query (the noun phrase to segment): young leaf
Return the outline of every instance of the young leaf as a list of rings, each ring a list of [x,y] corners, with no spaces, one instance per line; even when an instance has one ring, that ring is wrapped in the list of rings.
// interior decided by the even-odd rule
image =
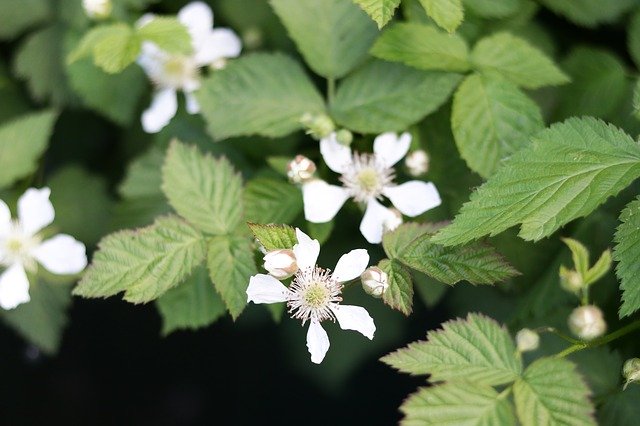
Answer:
[[[385,26],[393,16],[397,7],[400,5],[401,0],[352,0],[357,4],[377,23],[379,29]]]
[[[295,230],[293,227],[286,225],[279,225],[271,224],[265,225],[253,223],[248,223],[248,225],[255,237],[266,250],[270,251],[282,249],[292,249],[297,242]]]
[[[485,18],[504,18],[509,16],[515,14],[522,5],[522,0],[463,0],[465,6],[478,16]]]
[[[507,330],[495,321],[482,315],[472,313],[465,318],[442,323],[442,330],[430,331],[427,335],[427,341],[420,341],[412,343],[406,347],[383,357],[382,361],[402,372],[417,375],[430,374],[430,381],[467,381],[479,384],[492,386],[511,383],[518,378],[522,371],[522,361],[516,354],[515,346]]]
[[[301,128],[300,119],[304,113],[320,113],[324,111],[324,101],[298,63],[281,54],[255,53],[233,61],[224,69],[217,71],[204,81],[197,95],[202,108],[202,113],[208,124],[208,130],[217,139],[223,139],[233,136],[250,135],[257,134],[269,137],[281,137]]]
[[[148,41],[155,44],[164,51],[177,54],[187,54],[191,52],[192,48],[191,38],[187,29],[182,23],[175,18],[167,17],[155,17],[143,26],[136,29],[136,35],[142,41]]]
[[[584,276],[584,282],[586,286],[590,285],[594,283],[607,274],[607,273],[611,268],[612,261],[611,250],[605,250],[600,257],[592,267],[588,270]]]
[[[621,224],[618,228],[615,237],[616,246],[614,248],[613,258],[618,264],[616,270],[616,274],[620,282],[620,288],[622,291],[622,303],[619,313],[620,317],[628,316],[640,309],[640,262],[637,260],[640,259],[640,199],[636,199],[627,205],[620,215]]]
[[[446,383],[427,388],[421,388],[401,404],[400,410],[405,416],[401,423],[403,425],[511,425],[517,424],[512,405],[507,398],[503,398],[490,386],[468,382],[458,382],[454,383]]]
[[[354,131],[365,133],[379,133],[395,130],[400,131],[419,121],[445,103],[460,80],[460,75],[438,72],[420,71],[400,64],[378,61],[373,61],[350,75],[339,85],[336,97],[331,106],[331,113],[336,122]]]
[[[141,41],[136,35],[132,28],[125,24],[117,23],[110,26],[109,32],[103,33],[95,43],[92,48],[95,64],[101,67],[105,72],[113,74],[123,71],[126,67],[134,62],[140,51]]]
[[[590,255],[588,250],[583,244],[576,240],[571,238],[562,238],[562,240],[569,248],[572,254],[572,259],[575,266],[577,272],[584,278],[584,277],[589,269],[590,259],[589,261]]]
[[[303,207],[302,196],[301,191],[295,186],[286,182],[279,180],[263,178],[257,178],[248,182],[244,190],[245,218],[247,221],[260,223],[290,223],[294,221],[302,211]]]
[[[473,74],[465,79],[455,94],[452,111],[451,124],[456,143],[461,155],[471,169],[486,178],[493,174],[503,159],[529,144],[529,137],[544,128],[543,118],[539,106],[514,85],[498,76],[484,76]]]
[[[447,245],[462,244],[487,235],[495,235],[514,225],[521,224],[520,235],[523,239],[536,241],[550,234],[573,219],[589,214],[609,197],[618,193],[640,175],[640,148],[636,142],[620,129],[595,119],[587,117],[569,119],[562,123],[555,124],[534,137],[532,145],[516,153],[484,184],[472,194],[471,200],[464,205],[452,224],[441,231],[433,238],[433,242]]]
[[[408,316],[412,311],[414,289],[411,276],[404,266],[395,260],[384,259],[377,265],[380,269],[387,273],[389,281],[389,287],[383,294],[383,299],[384,303]]]
[[[270,0],[271,5],[284,24],[298,48],[313,71],[327,78],[341,78],[366,58],[367,53],[378,33],[374,24],[364,12],[351,1],[339,0]]]
[[[72,294],[88,298],[108,297],[124,291],[124,299],[133,303],[144,303],[156,299],[168,290],[184,281],[204,259],[206,247],[204,236],[191,226],[176,216],[167,216],[158,219],[153,225],[136,231],[122,231],[106,236],[98,245],[98,250],[94,255],[92,264],[87,270],[83,278],[74,290]]]
[[[165,163],[162,169],[163,177],[162,189],[171,205],[178,213],[204,232],[216,235],[229,233],[238,226],[242,219],[242,181],[229,162],[223,158],[217,160],[208,154],[204,155],[194,146],[189,146],[175,140],[171,144],[167,152]]]
[[[507,33],[497,33],[483,39],[478,42],[471,53],[471,62],[476,69],[484,73],[498,73],[519,86],[529,89],[535,89],[543,86],[563,84],[569,82],[569,77],[560,70],[545,54],[522,39]]]
[[[462,22],[464,17],[464,9],[461,0],[420,0],[420,2],[429,16],[434,20],[436,24],[450,33],[454,32]]]
[[[517,414],[519,419],[523,426],[545,425],[571,425],[580,426],[596,424],[593,417],[594,409],[589,399],[590,391],[576,370],[574,364],[566,360],[557,358],[542,358],[532,363],[525,371],[523,377],[516,381],[513,388]]]
[[[400,23],[386,29],[374,45],[371,52],[375,57],[394,62],[401,62],[407,65],[426,70],[459,71],[465,71],[469,69],[468,54],[468,48],[465,41],[459,35],[442,33],[433,27],[414,23]]]

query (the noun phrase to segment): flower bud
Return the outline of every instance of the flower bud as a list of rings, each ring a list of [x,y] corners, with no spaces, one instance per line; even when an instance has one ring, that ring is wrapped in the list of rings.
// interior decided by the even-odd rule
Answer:
[[[336,132],[336,140],[341,144],[345,146],[350,146],[353,140],[353,135],[349,130],[345,129],[341,129]]]
[[[363,288],[366,293],[374,297],[379,298],[382,296],[389,286],[388,281],[388,275],[379,268],[374,266],[366,269],[361,275],[361,279]]]
[[[394,230],[400,226],[403,222],[403,220],[401,212],[395,208],[389,208],[389,211],[393,214],[385,218],[383,222],[383,233],[390,232]]]
[[[525,352],[537,350],[539,346],[540,339],[539,334],[534,331],[527,328],[523,328],[517,332],[516,337],[517,350],[520,352]]]
[[[306,157],[301,155],[297,155],[292,161],[288,163],[287,168],[287,175],[289,179],[292,183],[298,184],[306,182],[312,179],[316,170],[316,166],[314,162]]]
[[[579,307],[573,310],[568,319],[568,324],[569,328],[573,334],[584,340],[591,340],[604,334],[607,327],[602,311],[596,306],[592,305],[588,305]]]
[[[263,33],[260,28],[256,27],[248,27],[242,34],[242,38],[243,44],[247,49],[251,50],[259,48],[263,45],[264,41]]]
[[[563,289],[569,292],[578,295],[584,286],[584,283],[581,275],[577,271],[570,269],[561,266],[559,271],[560,279],[560,284]]]
[[[627,360],[624,364],[622,373],[625,380],[625,388],[630,383],[640,381],[640,358],[632,358]]]
[[[429,163],[430,159],[427,153],[423,150],[415,150],[407,155],[405,158],[405,165],[410,175],[416,177],[420,176],[424,174],[428,171],[429,167]]]
[[[263,258],[264,260],[264,268],[274,277],[280,280],[285,279],[295,274],[298,270],[295,254],[292,250],[285,249],[269,251]]]
[[[324,114],[315,115],[309,113],[305,113],[300,120],[301,124],[307,128],[306,133],[315,138],[320,139],[328,136],[335,130],[335,126],[331,118]]]
[[[111,0],[82,0],[82,5],[84,9],[87,16],[93,19],[104,19],[108,18],[111,14],[112,10],[112,4]]]

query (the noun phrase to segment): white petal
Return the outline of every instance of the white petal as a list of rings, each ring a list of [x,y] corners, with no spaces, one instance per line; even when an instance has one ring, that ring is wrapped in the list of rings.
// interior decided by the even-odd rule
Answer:
[[[327,222],[334,218],[337,213],[349,197],[348,192],[342,187],[328,184],[321,180],[313,180],[302,185],[305,218],[310,222],[317,223],[322,223]]]
[[[164,71],[163,68],[164,64],[168,57],[168,54],[160,49],[156,44],[149,42],[143,42],[141,46],[141,52],[136,61],[140,67],[144,70],[147,75],[153,79],[157,79]]]
[[[386,166],[391,167],[406,155],[410,146],[412,138],[408,132],[402,133],[399,137],[396,133],[388,132],[379,135],[375,138],[373,148],[376,157],[384,162]]]
[[[136,21],[135,26],[138,28],[140,28],[147,24],[156,18],[156,15],[151,13],[147,13],[143,15]]]
[[[65,234],[59,234],[50,239],[46,240],[32,251],[33,257],[48,270],[55,274],[66,275],[80,273],[87,265],[86,249],[84,244]]]
[[[369,243],[376,244],[381,243],[384,230],[384,224],[387,220],[392,221],[397,220],[397,216],[386,207],[381,205],[377,200],[373,199],[368,202],[366,210],[360,226],[360,230],[362,234]]]
[[[343,305],[339,305],[332,308],[340,326],[344,330],[354,330],[359,332],[369,339],[373,339],[376,328],[373,320],[366,310],[364,308],[357,306]]]
[[[328,335],[317,320],[311,320],[307,335],[307,346],[313,363],[320,364],[323,360],[330,346]]]
[[[178,19],[182,24],[186,26],[191,36],[194,46],[200,45],[202,41],[211,31],[213,24],[213,13],[210,7],[204,3],[199,1],[197,2],[192,2],[183,7],[178,14]]]
[[[428,210],[436,207],[441,204],[441,199],[437,190],[434,184],[430,182],[416,181],[411,181],[400,185],[384,188],[383,194],[389,198],[394,206],[404,214],[413,217],[421,214]]]
[[[4,309],[13,309],[19,305],[30,301],[29,290],[29,282],[24,268],[21,264],[17,263],[11,266],[0,275],[0,306]]]
[[[246,291],[248,299],[246,300],[249,302],[253,302],[257,304],[268,304],[288,301],[287,300],[288,289],[279,281],[270,275],[258,274],[251,277],[250,280],[249,285]]]
[[[192,92],[185,92],[186,105],[186,109],[189,114],[196,114],[200,112],[200,106],[195,96]]]
[[[142,114],[142,126],[147,133],[157,133],[168,124],[175,115],[177,111],[177,96],[175,90],[170,88],[166,88],[156,92],[153,96],[152,105]]]
[[[345,282],[359,277],[367,267],[369,262],[369,256],[367,250],[363,249],[356,249],[342,256],[339,260],[332,275],[337,282]]]
[[[352,154],[350,148],[338,142],[336,137],[336,133],[332,132],[331,134],[320,141],[320,150],[324,160],[328,167],[335,172],[340,173],[344,173],[353,162]]]
[[[50,193],[50,189],[46,187],[41,189],[30,188],[22,195],[18,201],[18,218],[24,232],[29,235],[33,235],[53,222],[55,215],[54,209],[49,199]]]
[[[209,32],[200,45],[196,46],[195,60],[200,65],[210,64],[220,59],[227,58],[234,58],[239,56],[242,48],[242,44],[240,39],[233,30],[225,28],[220,28]]]
[[[296,234],[298,243],[294,245],[293,249],[298,267],[302,270],[316,265],[317,259],[319,255],[320,247],[318,240],[312,239],[298,228],[296,228]]]
[[[0,200],[0,236],[4,235],[10,230],[11,224],[11,214],[10,210],[7,205],[4,201]]]

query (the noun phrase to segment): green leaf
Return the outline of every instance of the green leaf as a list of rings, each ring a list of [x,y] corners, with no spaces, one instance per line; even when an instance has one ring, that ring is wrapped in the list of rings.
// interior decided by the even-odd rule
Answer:
[[[572,259],[575,266],[577,272],[584,278],[589,268],[590,261],[589,260],[590,255],[588,250],[583,244],[576,240],[571,238],[562,238],[562,240],[569,248],[572,254]]]
[[[509,16],[515,14],[522,5],[521,0],[463,0],[465,6],[478,16],[485,18],[504,18]]]
[[[250,222],[265,223],[290,223],[294,221],[302,211],[303,207],[302,196],[300,189],[292,184],[279,180],[264,178],[258,178],[248,182],[244,190],[245,215],[245,219]]]
[[[464,18],[464,9],[461,0],[419,0],[426,12],[435,22],[440,27],[451,33],[455,31],[461,24]]]
[[[627,29],[627,39],[628,51],[636,66],[636,67],[640,68],[640,10],[634,13],[629,23]]]
[[[194,330],[209,325],[226,313],[225,305],[216,292],[209,278],[207,270],[204,266],[198,266],[192,275],[184,282],[168,291],[156,300],[157,307],[163,319],[162,334],[167,335],[177,330],[188,329]]]
[[[209,154],[203,154],[194,146],[190,146],[174,140],[169,147],[162,170],[163,180],[162,189],[171,205],[180,215],[188,220],[202,231],[216,235],[229,233],[237,227],[242,219],[242,179],[234,170],[231,164],[223,158],[217,160]]]
[[[101,38],[97,41],[93,47],[94,62],[106,72],[114,74],[123,71],[126,67],[134,62],[140,52],[141,40],[136,35],[134,31],[128,25],[120,23],[111,24],[109,32],[103,33]]]
[[[421,388],[401,404],[400,410],[405,416],[400,425],[465,425],[469,426],[510,425],[517,424],[513,408],[508,399],[502,397],[490,386],[467,382],[459,382],[455,383],[446,383],[427,388]]]
[[[380,133],[393,130],[400,131],[417,122],[440,107],[449,97],[461,78],[459,75],[439,72],[420,71],[398,64],[374,60],[347,77],[339,86],[335,99],[331,105],[332,117],[342,126],[361,133]]]
[[[98,245],[98,250],[94,255],[92,264],[87,270],[83,278],[72,294],[88,298],[107,297],[124,291],[124,299],[133,303],[145,303],[157,298],[173,287],[185,280],[204,259],[206,246],[204,237],[194,228],[176,216],[168,216],[157,219],[153,225],[136,231],[122,231],[106,236]]]
[[[465,320],[459,319],[442,323],[442,330],[430,331],[427,335],[427,341],[415,342],[382,358],[382,361],[402,372],[417,375],[430,374],[430,381],[467,381],[482,385],[498,385],[512,383],[522,373],[522,361],[516,354],[515,346],[507,330],[492,319],[479,314],[469,314]]]
[[[584,277],[584,282],[586,286],[590,285],[594,283],[606,275],[611,268],[612,262],[611,250],[605,250],[600,257],[596,262],[586,273]]]
[[[324,111],[324,101],[298,63],[281,54],[255,53],[233,61],[224,69],[217,71],[204,81],[197,95],[202,108],[202,114],[208,124],[208,130],[217,139],[224,139],[232,136],[251,135],[255,134],[271,137],[281,137],[301,128],[300,119],[304,113],[320,113]]]
[[[604,403],[599,409],[598,414],[598,423],[602,426],[636,426],[638,418],[640,418],[640,404],[637,403],[640,399],[640,386],[636,385],[632,385],[623,391],[620,391],[607,398]]]
[[[544,128],[542,115],[538,105],[513,84],[496,76],[483,76],[474,74],[466,78],[455,94],[452,111],[451,126],[459,152],[470,168],[486,178],[493,174],[503,159],[529,144],[529,137]]]
[[[594,409],[588,397],[591,393],[571,362],[557,358],[542,358],[531,364],[525,371],[523,377],[515,382],[513,389],[518,417],[523,426],[556,425],[571,425],[580,426],[596,424],[593,415]]]
[[[556,13],[565,17],[576,24],[588,27],[594,27],[600,24],[611,23],[617,20],[623,13],[637,5],[636,0],[620,0],[604,2],[600,0],[540,0],[540,3]]]
[[[516,153],[484,184],[471,195],[471,200],[464,205],[452,224],[440,231],[432,241],[447,245],[462,244],[487,235],[495,235],[510,227],[521,224],[519,235],[524,239],[536,241],[550,234],[573,219],[587,215],[607,199],[627,186],[640,175],[640,147],[622,130],[592,118],[571,118],[562,123],[555,124],[534,137],[532,145]]]
[[[130,162],[125,178],[120,185],[118,191],[123,197],[132,199],[153,196],[163,196],[161,188],[162,182],[162,167],[166,156],[165,152],[156,145],[150,148],[147,152]]]
[[[45,21],[51,13],[52,7],[50,0],[2,0],[0,3],[0,39],[10,39],[15,37],[27,29]]]
[[[400,4],[401,0],[352,0],[357,4],[377,23],[379,29],[385,26],[393,17],[396,9]]]
[[[471,62],[476,69],[484,73],[497,73],[520,86],[529,89],[534,89],[544,86],[565,84],[570,81],[569,77],[565,74],[542,52],[524,40],[507,33],[497,33],[483,39],[478,42],[471,53]]]
[[[395,62],[400,62],[413,67],[426,70],[437,70],[459,72],[469,70],[468,58],[469,54],[466,42],[458,35],[444,33],[431,26],[413,23],[396,24],[385,30],[373,46],[371,53],[375,56],[382,59]]]
[[[412,311],[414,290],[411,276],[402,264],[395,260],[383,259],[377,266],[388,275],[389,285],[388,289],[384,292],[382,298],[385,304],[401,312],[406,316],[410,315]]]
[[[363,11],[351,1],[339,0],[270,0],[270,4],[285,26],[288,32],[312,70],[318,74],[328,78],[341,78],[366,58],[367,53],[378,33],[375,26]]]
[[[622,303],[619,312],[621,318],[630,315],[640,309],[640,199],[636,199],[627,205],[620,215],[621,224],[618,228],[614,238],[616,245],[614,248],[613,258],[618,264],[616,270],[616,274],[620,282],[620,288],[622,291]]]
[[[142,41],[148,41],[155,44],[164,51],[177,54],[187,54],[191,52],[192,48],[191,37],[187,29],[178,19],[170,17],[156,17],[141,27],[136,28],[136,35]]]
[[[244,237],[222,236],[215,236],[209,242],[207,264],[211,279],[234,320],[242,313],[247,302],[246,290],[251,276],[257,274],[250,240]]]
[[[43,111],[22,116],[0,125],[0,187],[5,187],[35,171],[40,157],[46,149],[58,114],[52,111]]]
[[[286,225],[267,224],[267,225],[252,223],[248,223],[249,228],[255,237],[266,250],[270,251],[282,249],[292,249],[295,244],[297,244],[297,238],[295,230],[293,227]]]

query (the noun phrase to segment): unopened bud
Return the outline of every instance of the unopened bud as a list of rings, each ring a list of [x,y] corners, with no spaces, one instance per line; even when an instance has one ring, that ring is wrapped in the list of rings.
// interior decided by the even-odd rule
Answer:
[[[534,331],[527,328],[524,328],[517,332],[516,337],[517,350],[520,352],[525,352],[537,350],[539,346],[540,339],[539,334]]]
[[[113,6],[111,0],[82,0],[82,5],[84,9],[87,16],[93,19],[104,19],[108,18],[111,14]]]
[[[314,175],[316,170],[316,166],[314,162],[308,158],[301,155],[297,155],[292,161],[288,163],[287,168],[287,175],[289,179],[292,183],[298,184],[306,182],[312,179]]]
[[[349,130],[345,129],[341,129],[336,132],[336,140],[341,144],[345,146],[350,146],[353,140],[353,135]]]
[[[624,364],[622,374],[625,379],[625,383],[624,387],[626,387],[629,383],[636,382],[640,381],[640,358],[632,358],[627,360]]]
[[[385,218],[383,222],[383,233],[390,232],[394,230],[400,226],[403,222],[403,220],[401,212],[395,208],[389,208],[389,210],[392,214]]]
[[[306,133],[318,140],[328,136],[335,130],[335,126],[331,118],[324,114],[315,115],[310,113],[306,113],[300,118],[300,123],[307,129]]]
[[[248,49],[252,50],[261,47],[263,43],[263,34],[259,27],[250,27],[245,30],[242,34],[243,45]]]
[[[561,266],[559,271],[560,279],[560,284],[563,289],[569,292],[578,295],[584,286],[584,283],[581,275],[577,271],[570,269]]]
[[[366,269],[361,275],[362,286],[365,292],[373,297],[380,298],[389,287],[387,274],[379,268],[374,266]]]
[[[264,268],[274,277],[280,280],[285,279],[295,274],[298,270],[295,254],[292,250],[285,249],[269,251],[264,257]]]
[[[429,163],[430,159],[427,153],[423,150],[417,150],[408,154],[405,158],[405,165],[410,175],[417,177],[427,173],[429,167]]]
[[[602,312],[597,306],[591,305],[579,307],[573,310],[568,319],[568,324],[569,328],[573,334],[584,340],[591,340],[603,335],[606,331],[607,326]]]

